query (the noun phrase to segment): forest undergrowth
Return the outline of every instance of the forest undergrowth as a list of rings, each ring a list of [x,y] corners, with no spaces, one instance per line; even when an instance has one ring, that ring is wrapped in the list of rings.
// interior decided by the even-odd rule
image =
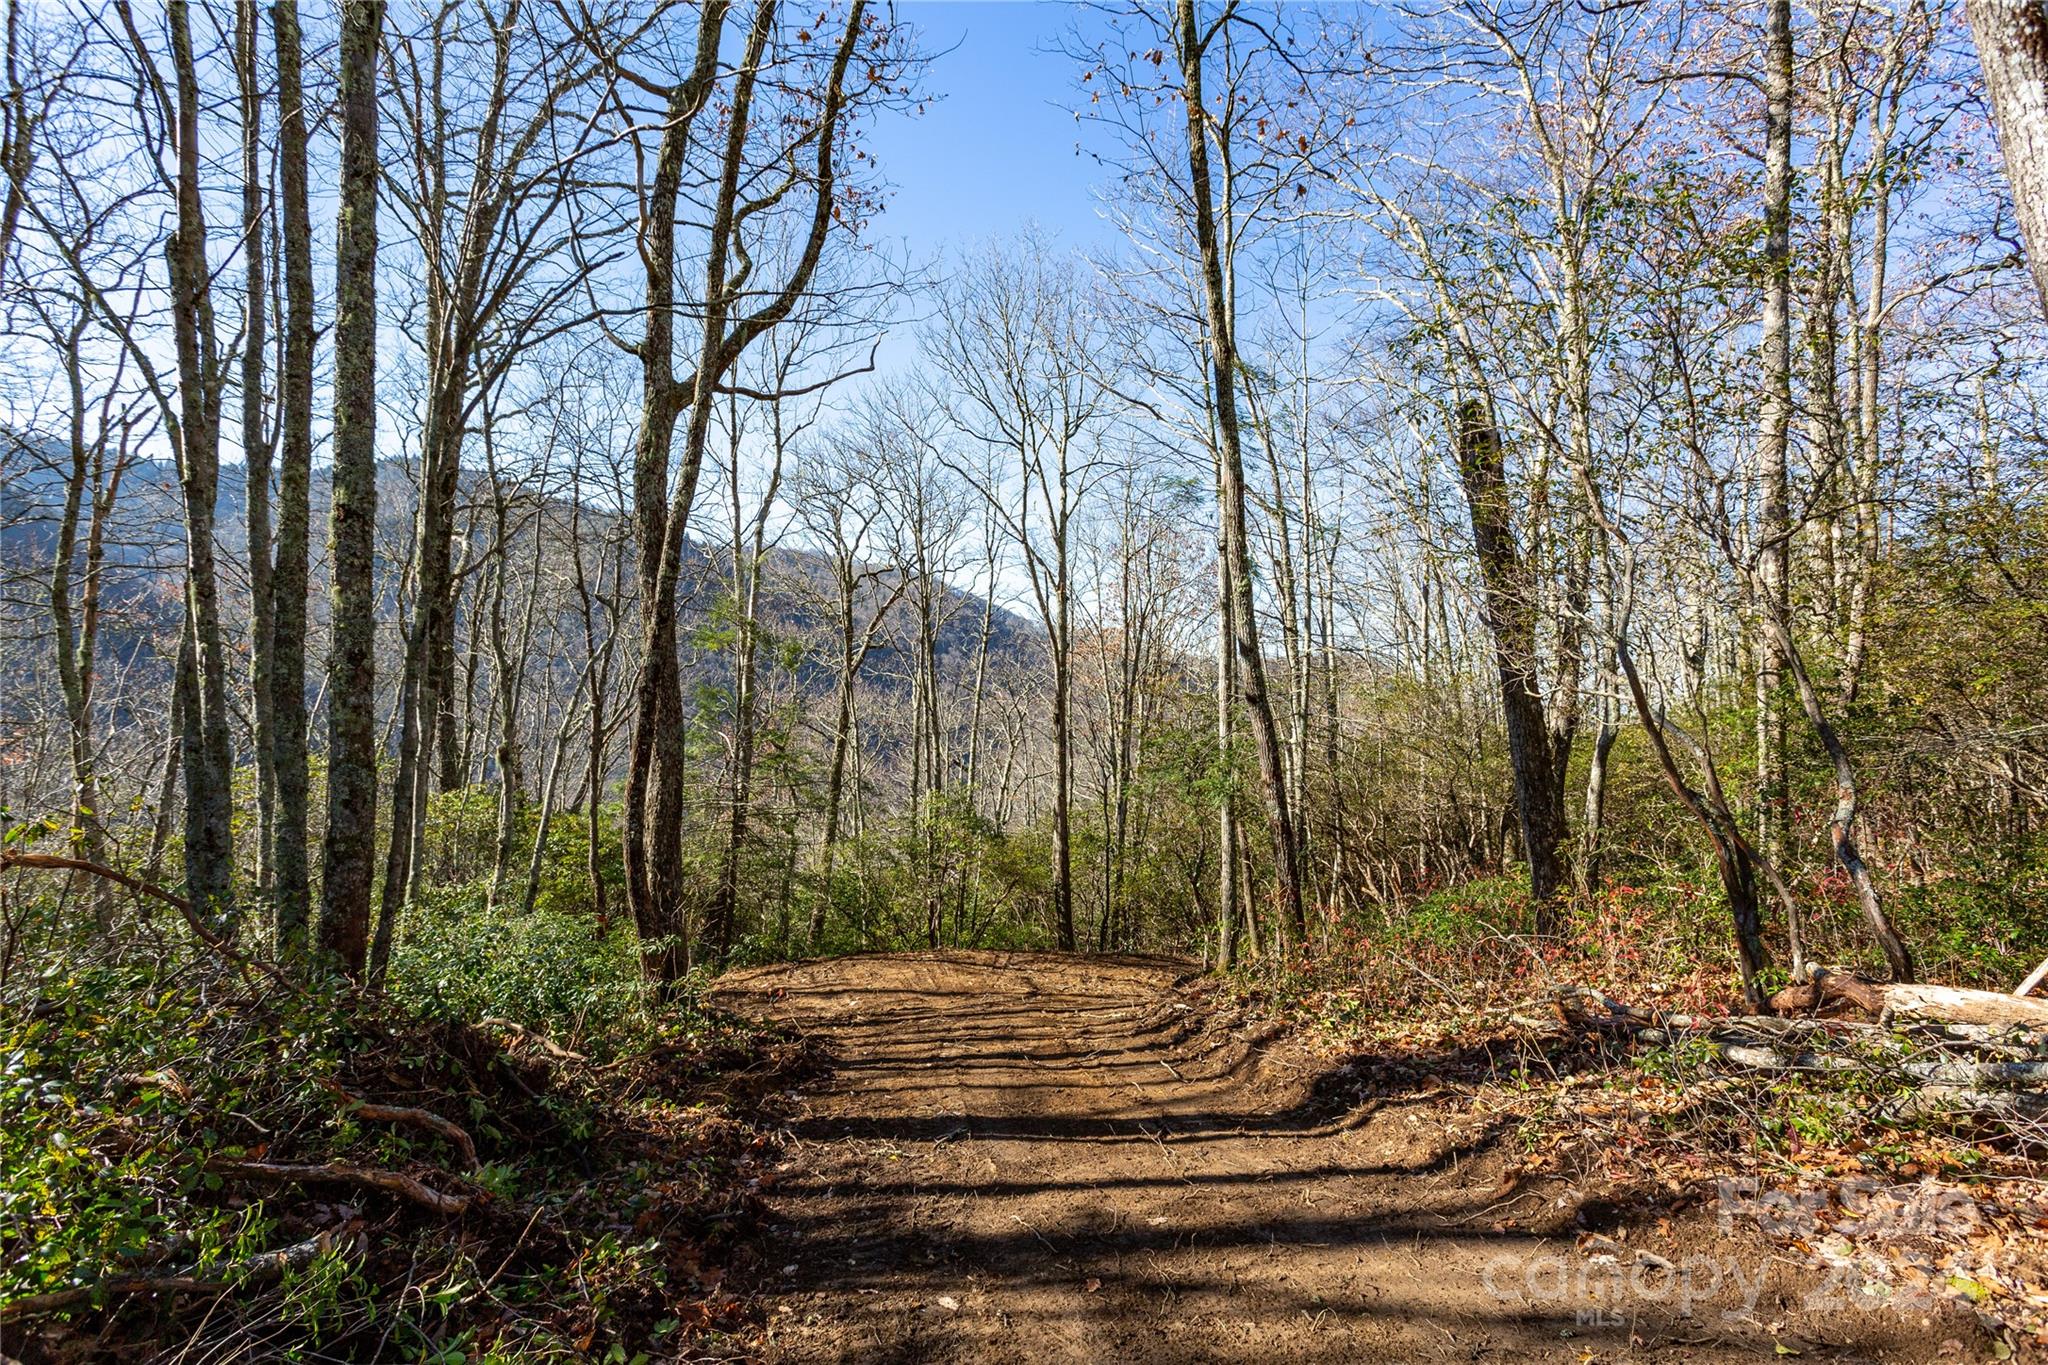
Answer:
[[[0,1339],[23,1362],[125,1359],[639,1360],[711,1353],[748,1315],[726,1278],[745,1265],[759,1188],[772,1179],[775,1096],[815,1064],[802,1040],[705,1009],[695,977],[666,1001],[644,1005],[619,946],[578,931],[499,943],[495,969],[422,950],[400,954],[381,998],[304,995],[181,943],[182,926],[134,921],[123,954],[29,951],[52,901],[7,889],[7,960],[0,978],[0,1174]]]
[[[1964,1302],[2010,1346],[2048,1347],[2048,1260],[2040,1246],[2048,1221],[2048,1112],[2030,1098],[1994,1114],[1959,1112],[1925,1096],[1926,1068],[1946,1054],[1928,1033],[1867,1023],[1837,1005],[1806,1019],[1747,1019],[1710,893],[1677,881],[1657,888],[1613,887],[1550,944],[1507,931],[1521,912],[1514,882],[1478,882],[1427,899],[1402,917],[1332,932],[1295,953],[1255,960],[1213,987],[1220,1006],[1305,1037],[1336,1066],[1325,1088],[1332,1106],[1355,1111],[1393,1097],[1435,1093],[1470,1111],[1462,1124],[1512,1152],[1493,1210],[1495,1231],[1573,1235],[1590,1254],[1647,1255],[1621,1247],[1632,1228],[1665,1231],[1688,1212],[1711,1215],[1717,1233],[1764,1237],[1874,1308],[1921,1294]],[[2013,955],[2010,934],[2043,905],[2040,869],[1981,886],[1959,877],[1908,900],[1920,941],[1945,946],[1937,978],[2007,991],[2028,965]],[[1853,903],[1821,896],[1808,941],[1854,962]],[[1800,1028],[1798,1066],[1758,1069],[1730,1064],[1730,1047],[1779,1045],[1788,1028]],[[2013,1057],[2029,1056],[2040,1038],[2012,1029],[2001,1037]],[[1615,1008],[1661,1027],[1616,1027]],[[1990,897],[1997,913],[1975,923]]]

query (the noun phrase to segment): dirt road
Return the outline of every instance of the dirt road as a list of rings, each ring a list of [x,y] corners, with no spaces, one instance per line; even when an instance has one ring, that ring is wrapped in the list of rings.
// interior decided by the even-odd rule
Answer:
[[[1414,1093],[1347,1106],[1342,1074],[1297,1048],[1224,1027],[1170,965],[1049,955],[935,954],[852,958],[735,972],[721,983],[720,1004],[792,1023],[822,1037],[834,1067],[801,1098],[786,1162],[771,1188],[766,1257],[768,1354],[776,1360],[1678,1360],[1982,1358],[1964,1323],[1806,1302],[1814,1276],[1754,1244],[1719,1236],[1709,1212],[1585,1247],[1569,1234],[1540,1238],[1544,1199],[1507,1201],[1500,1184],[1514,1136],[1475,1127],[1467,1100],[1420,1080]]]

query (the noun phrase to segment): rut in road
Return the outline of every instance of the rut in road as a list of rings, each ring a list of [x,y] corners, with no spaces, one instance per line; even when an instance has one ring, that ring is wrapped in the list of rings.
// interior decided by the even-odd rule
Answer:
[[[1665,1279],[1589,1259],[1568,1236],[1542,1238],[1502,1211],[1500,1133],[1473,1119],[1467,1101],[1428,1086],[1351,1110],[1340,1098],[1344,1073],[1285,1043],[1271,1047],[1223,1027],[1181,967],[1140,960],[1028,954],[948,953],[854,957],[746,970],[723,977],[713,999],[731,1010],[792,1023],[823,1039],[833,1070],[802,1102],[769,1204],[765,1254],[769,1357],[784,1360],[1159,1360],[1768,1359],[1785,1331],[1865,1358],[1930,1359],[1941,1328],[1887,1314],[1802,1312],[1800,1271],[1714,1237],[1710,1213],[1668,1234]]]

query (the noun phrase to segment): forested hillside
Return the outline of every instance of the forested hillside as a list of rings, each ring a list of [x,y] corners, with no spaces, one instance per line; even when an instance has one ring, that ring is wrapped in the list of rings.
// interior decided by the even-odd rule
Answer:
[[[913,239],[888,150],[949,114],[949,9],[726,0],[9,4],[0,137],[0,1008],[4,1008],[0,1324],[35,1323],[32,1357],[336,1348],[355,1358],[692,1350],[746,1338],[747,1240],[784,1094],[822,1063],[811,1041],[704,1003],[721,972],[860,951],[1027,950],[1169,958],[1217,975],[1216,996],[1347,1047],[1556,1019],[1603,1048],[1697,1044],[1737,1068],[1765,1036],[1786,1073],[1887,1071],[1955,1152],[2036,1169],[2043,1016],[1884,994],[1910,983],[2008,993],[2048,951],[2048,23],[2038,0],[1611,5],[1126,3],[1040,10],[1088,194],[989,238]],[[1893,1034],[1846,1061],[1806,1034],[1720,1035],[1711,1021],[1857,1012],[2030,1035],[1944,1034],[2023,1072],[1937,1072]],[[1909,1156],[1839,1091],[1817,1136],[1760,1091],[1714,1151],[1787,1143]],[[423,1270],[417,1237],[438,1218],[465,1227],[455,1258]],[[177,1305],[235,1289],[222,1321],[170,1328]]]

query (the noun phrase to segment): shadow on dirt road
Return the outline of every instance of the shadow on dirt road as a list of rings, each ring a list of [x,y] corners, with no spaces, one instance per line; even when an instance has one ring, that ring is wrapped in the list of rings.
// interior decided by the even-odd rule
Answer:
[[[948,953],[854,957],[733,972],[718,983],[717,1004],[804,1028],[825,1042],[833,1067],[803,1098],[768,1202],[765,1351],[774,1360],[1094,1361],[1757,1360],[1795,1349],[1811,1359],[1960,1359],[1968,1325],[1810,1300],[1809,1270],[1770,1259],[1768,1247],[1717,1236],[1711,1212],[1690,1214],[1622,1258],[1528,1232],[1530,1205],[1502,1199],[1505,1135],[1451,1089],[1424,1088],[1348,1110],[1328,1067],[1289,1043],[1230,1033],[1187,986],[1186,967],[1139,960],[1026,954]]]

